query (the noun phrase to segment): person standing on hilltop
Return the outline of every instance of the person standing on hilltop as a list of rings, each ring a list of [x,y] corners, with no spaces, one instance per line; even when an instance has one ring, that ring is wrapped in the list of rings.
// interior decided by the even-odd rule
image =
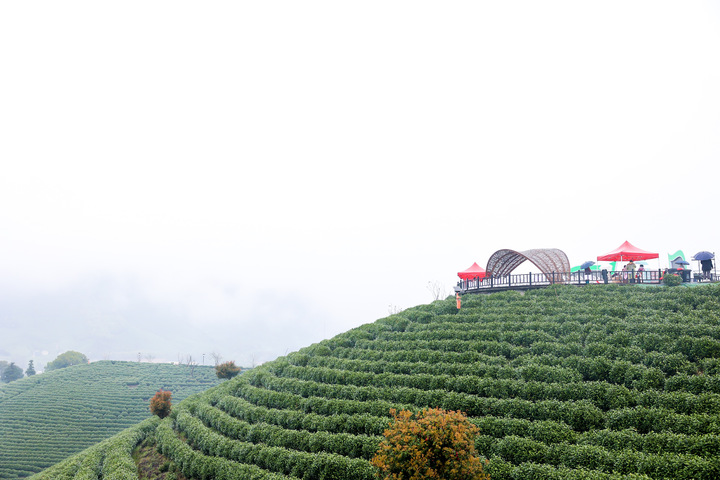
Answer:
[[[713,268],[713,264],[711,259],[701,260],[701,267],[703,274],[703,278],[706,279],[710,279],[711,277],[710,271],[711,272]]]
[[[634,260],[630,260],[630,261],[627,265],[627,270],[629,273],[628,275],[630,279],[630,283],[635,283],[635,274],[636,266],[633,261]]]

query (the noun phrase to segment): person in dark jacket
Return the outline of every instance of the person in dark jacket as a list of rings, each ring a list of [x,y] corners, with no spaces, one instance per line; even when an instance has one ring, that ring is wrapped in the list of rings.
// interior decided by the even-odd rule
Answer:
[[[702,260],[701,263],[701,267],[703,274],[703,278],[708,279],[710,279],[711,275],[710,272],[711,272],[713,268],[713,264],[711,259],[706,259],[708,260]]]

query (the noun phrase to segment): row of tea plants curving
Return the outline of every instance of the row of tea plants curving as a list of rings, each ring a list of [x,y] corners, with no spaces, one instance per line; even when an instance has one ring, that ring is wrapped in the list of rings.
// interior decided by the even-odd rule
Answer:
[[[191,478],[301,478],[310,480],[371,479],[375,474],[370,462],[391,419],[391,409],[418,411],[428,407],[464,411],[479,431],[474,446],[488,462],[485,469],[492,479],[720,479],[720,287],[714,285],[686,288],[593,285],[465,297],[460,312],[451,299],[409,309],[290,354],[181,402],[154,431],[158,448]]]

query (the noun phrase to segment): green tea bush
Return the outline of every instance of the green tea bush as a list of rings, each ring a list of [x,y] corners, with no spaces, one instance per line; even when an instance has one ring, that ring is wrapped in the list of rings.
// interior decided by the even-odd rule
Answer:
[[[0,480],[21,477],[40,472],[152,416],[148,408],[148,401],[160,385],[173,390],[173,398],[178,402],[191,394],[200,392],[220,383],[211,367],[198,367],[192,377],[185,366],[177,365],[114,361],[100,361],[50,371],[0,386]],[[89,391],[102,393],[89,396]]]
[[[671,287],[681,285],[683,282],[682,277],[676,274],[674,274],[666,273],[663,277],[663,283],[666,285]]]
[[[270,478],[369,479],[373,476],[369,460],[391,422],[391,409],[416,413],[424,409],[462,410],[478,431],[473,440],[474,449],[489,460],[484,470],[494,480],[541,479],[582,480],[720,479],[720,310],[720,286],[708,285],[685,289],[649,288],[627,285],[591,285],[584,287],[560,286],[521,294],[514,292],[465,298],[460,312],[451,299],[408,309],[388,319],[363,326],[271,362],[176,405],[176,412],[160,422],[156,432],[157,445],[189,478]],[[61,478],[72,478],[83,468],[91,477],[98,461],[89,457],[68,464]],[[0,387],[0,402],[15,395],[14,386]]]

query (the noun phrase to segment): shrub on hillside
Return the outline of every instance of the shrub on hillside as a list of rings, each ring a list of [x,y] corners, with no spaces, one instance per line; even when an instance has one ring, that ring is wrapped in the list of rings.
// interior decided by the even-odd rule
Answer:
[[[406,410],[398,412],[392,408],[393,421],[384,433],[385,437],[371,462],[379,471],[380,478],[387,480],[418,480],[433,479],[456,480],[489,480],[483,470],[483,464],[475,450],[475,437],[479,430],[460,412],[437,409],[425,409],[415,415]]]
[[[151,413],[160,417],[161,419],[166,417],[170,414],[171,410],[171,392],[169,391],[160,390],[151,398],[150,403],[150,409]]]
[[[35,375],[36,373],[35,369],[34,368],[34,362],[33,360],[29,360],[29,362],[27,370],[25,371],[25,375],[29,377]]]
[[[234,361],[229,361],[222,363],[215,366],[216,374],[218,378],[223,379],[230,379],[234,377],[240,373],[241,368],[235,365]]]
[[[5,383],[7,383],[23,378],[23,370],[12,362],[3,370],[0,376],[0,380]]]
[[[59,369],[75,365],[85,364],[89,363],[88,358],[83,354],[79,352],[73,351],[68,351],[58,356],[55,360],[48,363],[45,368],[45,371],[50,371]]]

